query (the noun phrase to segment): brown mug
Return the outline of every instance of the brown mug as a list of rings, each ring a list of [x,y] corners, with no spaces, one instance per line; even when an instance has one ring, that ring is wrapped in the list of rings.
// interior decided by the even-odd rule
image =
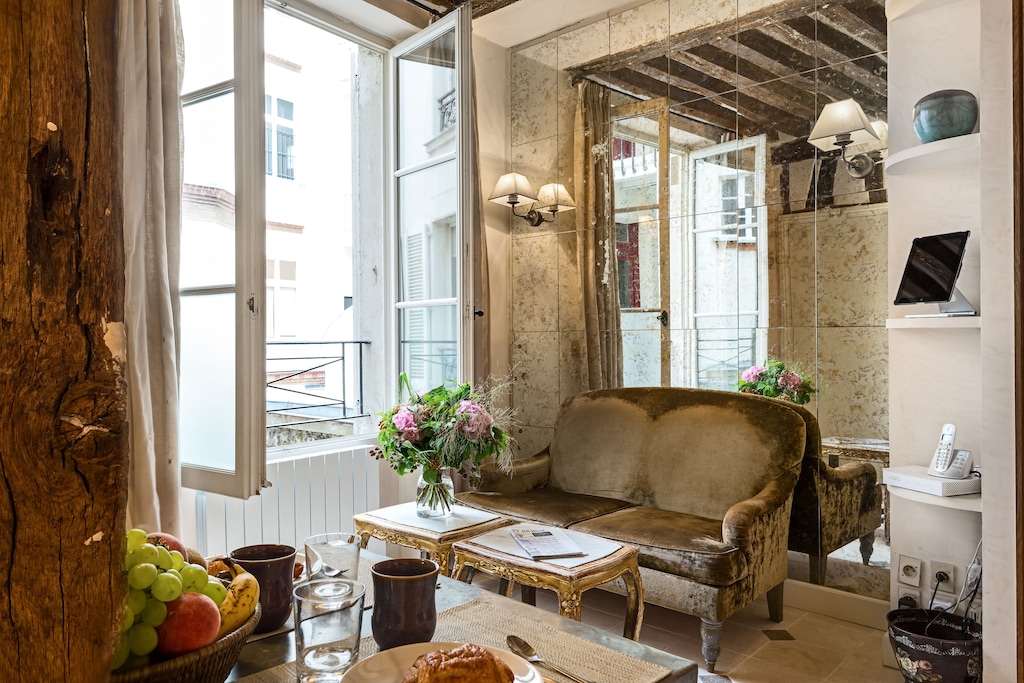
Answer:
[[[287,621],[292,608],[293,573],[296,551],[294,547],[274,544],[262,544],[239,548],[229,553],[229,558],[238,564],[255,577],[260,587],[260,596],[259,600],[262,610],[262,615],[255,629],[256,633],[264,633],[278,629]]]
[[[374,589],[374,603],[371,618],[372,633],[375,641],[381,650],[414,643],[429,642],[434,633],[437,618],[435,596],[439,565],[435,562],[423,559],[399,558],[376,563],[371,567]]]

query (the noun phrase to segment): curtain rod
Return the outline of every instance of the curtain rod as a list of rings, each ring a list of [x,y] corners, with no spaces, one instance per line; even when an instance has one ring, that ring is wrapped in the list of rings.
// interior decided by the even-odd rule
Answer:
[[[435,9],[421,3],[416,0],[406,0],[406,1],[423,10],[429,13],[435,17],[435,18],[439,18],[443,16],[442,13]]]

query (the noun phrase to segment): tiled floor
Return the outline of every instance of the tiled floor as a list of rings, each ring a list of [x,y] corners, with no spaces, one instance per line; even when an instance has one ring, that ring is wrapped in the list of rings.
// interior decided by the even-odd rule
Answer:
[[[722,636],[722,650],[714,674],[708,674],[700,650],[699,619],[656,606],[646,604],[640,639],[643,643],[697,662],[700,666],[699,683],[902,683],[903,679],[897,670],[885,667],[881,663],[883,635],[881,631],[790,607],[785,608],[783,623],[769,621],[767,604],[763,598],[725,622]],[[583,622],[617,633],[622,631],[625,600],[622,596],[597,589],[583,593]],[[557,602],[553,592],[537,590],[537,605],[552,612],[557,611]],[[493,590],[498,582],[479,573],[473,583]]]

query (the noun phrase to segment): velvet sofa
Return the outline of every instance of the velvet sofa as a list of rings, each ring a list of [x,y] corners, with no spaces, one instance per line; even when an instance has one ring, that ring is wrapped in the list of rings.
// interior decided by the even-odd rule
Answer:
[[[787,540],[792,499],[805,450],[806,430],[804,418],[781,402],[749,394],[685,388],[652,387],[599,390],[576,395],[560,405],[549,446],[543,452],[517,462],[512,475],[489,469],[476,491],[457,494],[462,503],[524,521],[533,521],[590,533],[638,547],[645,601],[701,617],[702,653],[711,672],[719,655],[722,622],[757,598],[767,594],[770,619],[782,621],[783,585],[787,575]]]
[[[862,563],[867,566],[872,556],[876,530],[882,525],[883,489],[873,465],[865,462],[849,463],[836,467],[830,466],[823,457],[819,426],[814,414],[801,406],[791,405],[791,409],[798,413],[805,422],[807,441],[799,479],[795,490],[790,525],[788,546],[791,551],[806,553],[809,559],[809,580],[816,584],[824,584],[827,566],[827,555],[859,538]]]

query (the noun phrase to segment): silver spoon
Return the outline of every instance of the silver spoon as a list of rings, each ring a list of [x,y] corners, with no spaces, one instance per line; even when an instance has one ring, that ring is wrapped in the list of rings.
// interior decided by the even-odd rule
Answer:
[[[555,664],[546,661],[541,658],[530,644],[518,636],[510,635],[506,637],[506,642],[511,651],[529,661],[530,663],[540,665],[558,673],[578,683],[591,683],[591,682]]]

